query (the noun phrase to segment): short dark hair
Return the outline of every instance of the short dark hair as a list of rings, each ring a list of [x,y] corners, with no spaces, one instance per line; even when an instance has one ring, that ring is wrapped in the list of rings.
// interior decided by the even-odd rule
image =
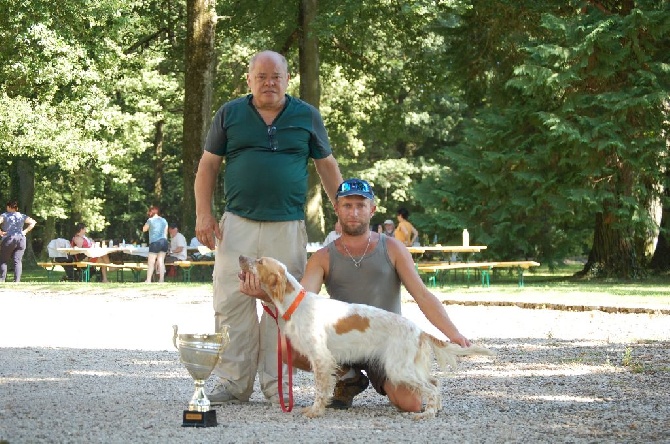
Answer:
[[[177,223],[175,222],[173,222],[169,224],[169,228],[172,229],[178,229],[179,227]]]
[[[409,216],[409,212],[406,208],[402,207],[397,210],[397,214],[402,216],[405,220],[408,220]]]
[[[12,199],[10,200],[8,200],[6,204],[6,207],[10,208],[16,211],[17,209],[18,211],[18,203],[16,200]]]
[[[80,222],[75,225],[75,233],[77,233],[83,229],[86,228],[86,224],[82,222]]]

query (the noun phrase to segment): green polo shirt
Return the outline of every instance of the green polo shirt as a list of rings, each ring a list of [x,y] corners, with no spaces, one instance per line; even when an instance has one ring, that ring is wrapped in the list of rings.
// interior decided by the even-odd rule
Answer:
[[[267,125],[251,102],[252,96],[248,95],[226,103],[216,112],[203,149],[215,155],[225,157],[224,187],[225,209],[239,216],[258,221],[278,221],[303,220],[308,178],[307,163],[309,158],[322,159],[332,154],[326,130],[318,110],[304,101],[287,95],[284,108],[271,125]]]

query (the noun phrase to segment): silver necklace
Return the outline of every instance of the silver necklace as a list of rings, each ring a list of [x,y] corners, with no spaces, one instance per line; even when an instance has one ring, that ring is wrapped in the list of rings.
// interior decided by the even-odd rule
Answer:
[[[367,253],[371,240],[371,233],[369,233],[368,240],[365,250],[363,254],[359,259],[358,262],[349,251],[344,241],[342,239],[342,245],[349,256],[353,262],[356,268],[360,268],[361,263]]]

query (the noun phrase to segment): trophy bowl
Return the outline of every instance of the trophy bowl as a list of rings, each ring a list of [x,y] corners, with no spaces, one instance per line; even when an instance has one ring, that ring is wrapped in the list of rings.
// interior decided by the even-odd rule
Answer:
[[[180,355],[180,360],[184,365],[195,382],[195,391],[183,416],[183,426],[190,426],[201,427],[216,426],[216,411],[211,409],[211,404],[205,393],[205,382],[209,377],[219,360],[222,353],[229,343],[228,326],[224,326],[220,333],[191,334],[179,334],[177,325],[173,325],[173,343]]]

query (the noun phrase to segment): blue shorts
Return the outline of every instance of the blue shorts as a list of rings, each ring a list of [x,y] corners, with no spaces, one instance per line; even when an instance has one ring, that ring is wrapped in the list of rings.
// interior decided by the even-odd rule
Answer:
[[[166,238],[163,238],[149,244],[149,253],[158,253],[163,252],[167,253],[168,249],[168,242]]]

